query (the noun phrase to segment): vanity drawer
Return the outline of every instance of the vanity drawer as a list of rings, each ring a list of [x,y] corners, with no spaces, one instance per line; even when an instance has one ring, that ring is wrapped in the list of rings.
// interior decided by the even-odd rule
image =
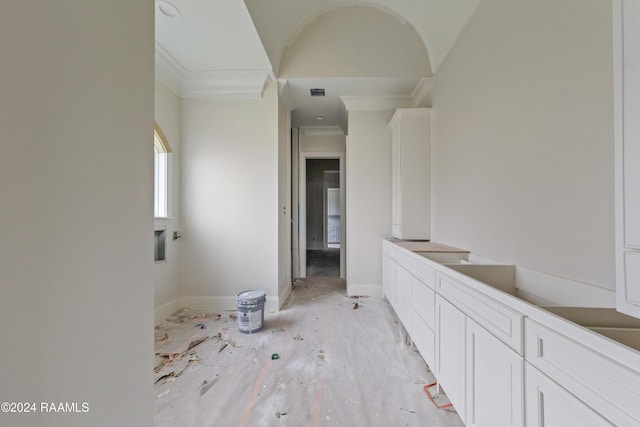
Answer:
[[[416,312],[413,308],[411,311],[411,316],[412,328],[411,337],[416,347],[429,367],[433,369],[435,361],[435,335],[433,331]]]
[[[435,274],[436,270],[432,267],[420,261],[414,261],[413,268],[413,274],[421,281],[432,289],[435,289]]]
[[[524,355],[523,342],[523,314],[516,311],[498,302],[468,285],[439,272],[436,275],[436,292],[442,296],[476,322],[521,355]]]
[[[394,258],[397,263],[408,271],[410,272],[414,269],[413,268],[414,261],[409,254],[404,253],[400,251],[396,251],[394,255]]]
[[[412,300],[411,305],[416,313],[431,329],[435,328],[435,291],[417,279],[416,279],[412,281]]]
[[[568,322],[561,330],[549,327],[530,318],[525,318],[526,360],[595,410],[611,420],[616,425],[640,425],[640,365],[632,367],[626,365],[593,347],[587,346],[569,336],[576,336],[570,332],[581,328]],[[604,349],[606,338],[598,337],[602,339]]]
[[[401,248],[391,244],[385,244],[385,246],[383,249],[383,253],[391,257],[394,261],[407,270],[411,272],[413,268],[414,261],[409,253],[405,250]]]

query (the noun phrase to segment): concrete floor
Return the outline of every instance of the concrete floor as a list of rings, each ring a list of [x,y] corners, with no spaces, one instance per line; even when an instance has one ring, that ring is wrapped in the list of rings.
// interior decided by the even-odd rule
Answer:
[[[337,278],[308,278],[295,287],[291,298],[280,313],[266,314],[264,330],[247,336],[238,332],[234,312],[214,313],[207,314],[188,312],[162,323],[156,331],[156,351],[187,348],[189,342],[204,341],[182,354],[180,358],[157,370],[155,390],[155,426],[385,426],[463,426],[456,412],[437,409],[427,398],[422,389],[423,385],[433,381],[433,376],[418,354],[406,346],[404,333],[387,302],[377,298],[346,298],[344,280]],[[272,360],[273,353],[280,355],[278,359]]]
[[[311,250],[307,250],[306,263],[306,273],[307,277],[340,277],[340,249],[336,248],[328,248],[330,249]]]

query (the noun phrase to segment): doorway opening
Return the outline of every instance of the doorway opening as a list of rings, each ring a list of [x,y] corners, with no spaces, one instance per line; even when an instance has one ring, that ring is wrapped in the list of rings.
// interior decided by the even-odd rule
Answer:
[[[294,264],[299,265],[298,277],[345,277],[345,234],[344,153],[301,152],[299,159],[299,198],[298,202],[299,210],[297,229],[298,229],[298,250],[294,252]]]
[[[306,276],[340,277],[340,250],[341,236],[339,159],[307,158],[305,167],[306,175],[305,179],[306,195]]]

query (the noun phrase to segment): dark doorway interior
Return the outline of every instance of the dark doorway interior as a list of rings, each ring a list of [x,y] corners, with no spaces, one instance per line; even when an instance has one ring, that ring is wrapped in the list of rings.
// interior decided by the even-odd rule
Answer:
[[[335,242],[335,221],[337,221],[339,235],[340,218],[336,218],[331,215],[332,209],[329,205],[329,193],[340,188],[339,169],[339,159],[306,159],[306,229],[307,243],[306,276],[340,276],[340,242]]]
[[[329,277],[338,277],[340,274],[340,248],[327,248],[329,249],[307,250],[307,258],[306,275],[309,277],[316,277],[320,276]]]

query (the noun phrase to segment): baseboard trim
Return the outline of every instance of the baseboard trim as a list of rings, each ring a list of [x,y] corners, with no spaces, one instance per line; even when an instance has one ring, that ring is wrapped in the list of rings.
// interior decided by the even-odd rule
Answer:
[[[182,296],[181,298],[182,306],[193,310],[206,311],[233,311],[237,310],[236,296]]]
[[[183,308],[180,297],[174,299],[155,308],[154,313],[154,325],[157,325],[161,322],[166,319],[170,316]]]
[[[194,310],[211,312],[220,311],[237,311],[237,296],[182,296],[172,300],[155,308],[154,321],[156,325],[178,311],[186,308]],[[279,296],[267,296],[265,304],[265,312],[274,313],[278,313],[289,297],[292,291],[292,284],[288,283],[286,287],[280,292]]]
[[[237,310],[237,296],[183,296],[180,298],[181,308],[188,308],[193,310],[212,311],[233,311]],[[265,305],[265,312],[278,312],[281,305],[282,297],[268,296],[267,294]],[[289,284],[287,296],[291,291],[291,287]],[[287,292],[287,289],[283,294]]]
[[[365,296],[377,298],[382,298],[383,296],[382,285],[361,285],[347,284],[347,296]]]
[[[274,311],[279,311],[284,305],[291,294],[292,290],[292,284],[293,283],[289,282],[278,296],[278,301],[276,301],[277,305],[277,310]]]

